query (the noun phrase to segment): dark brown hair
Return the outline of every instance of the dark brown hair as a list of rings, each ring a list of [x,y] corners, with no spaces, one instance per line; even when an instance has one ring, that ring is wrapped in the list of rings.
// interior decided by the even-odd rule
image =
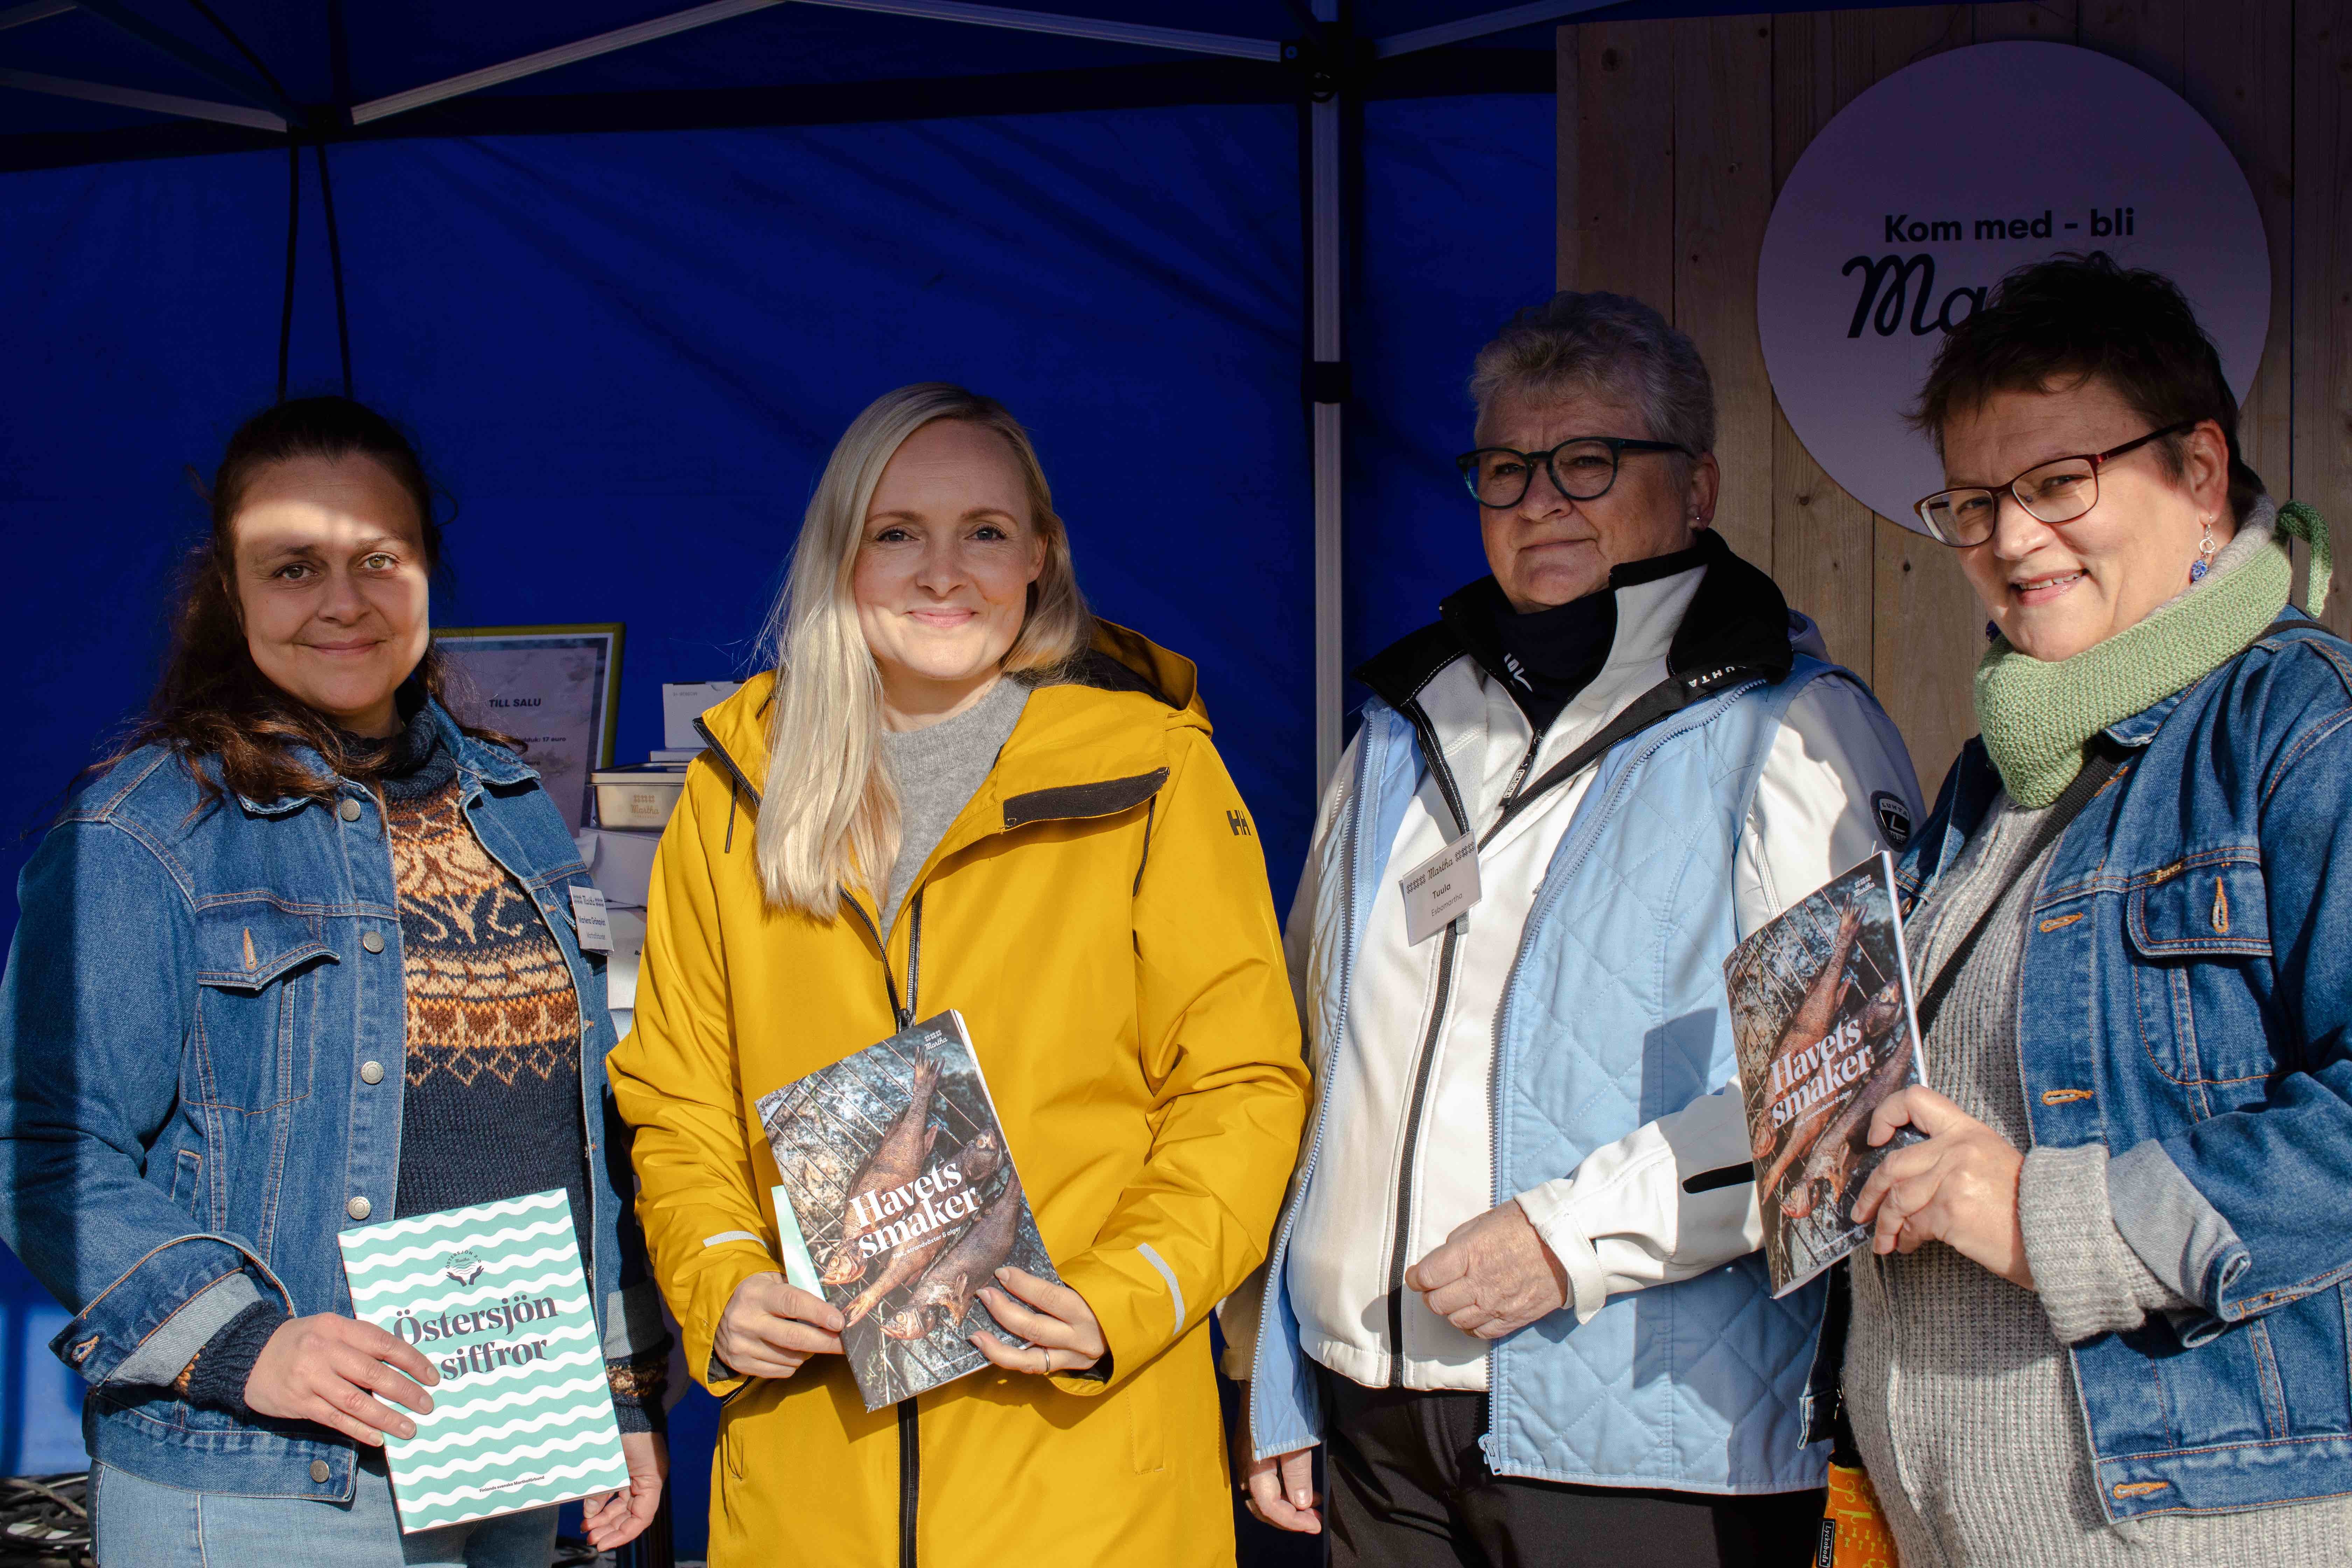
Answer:
[[[146,746],[163,745],[182,757],[212,799],[224,788],[259,802],[283,797],[332,798],[336,779],[313,768],[298,752],[302,747],[316,752],[343,777],[370,780],[390,761],[393,742],[356,743],[330,719],[281,690],[255,666],[247,641],[236,584],[234,525],[246,496],[261,474],[276,464],[300,458],[368,458],[387,471],[415,504],[425,564],[436,580],[446,578],[440,524],[435,515],[433,489],[414,444],[391,420],[351,398],[330,395],[285,401],[248,418],[231,437],[208,492],[210,524],[206,536],[186,556],[170,611],[170,642],[160,680],[142,718],[94,773]],[[404,717],[428,696],[440,700],[448,675],[436,647],[430,647],[402,689]],[[513,742],[494,732],[461,725],[466,733],[511,747]],[[217,779],[197,764],[215,758]]]
[[[2178,285],[2158,271],[2121,268],[2105,252],[2063,254],[2014,269],[1999,281],[1981,309],[1963,319],[1942,343],[1908,421],[1942,448],[1942,431],[1952,417],[1979,409],[1994,394],[2073,386],[2103,378],[2154,428],[2211,419],[2228,445],[2230,508],[2241,522],[2263,491],[2262,480],[2243,461],[2238,440],[2239,406],[2223,374],[2218,353]],[[2155,444],[2164,473],[2177,482],[2184,475],[2188,431]]]

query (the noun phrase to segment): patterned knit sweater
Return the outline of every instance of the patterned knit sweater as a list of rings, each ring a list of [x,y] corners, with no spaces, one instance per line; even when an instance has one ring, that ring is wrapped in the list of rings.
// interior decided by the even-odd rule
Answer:
[[[590,1204],[581,1077],[582,1021],[578,999],[562,952],[519,881],[488,854],[465,817],[457,764],[428,725],[404,731],[381,781],[400,910],[406,1003],[404,1078],[396,1215],[415,1215],[553,1189],[565,1190],[584,1243]],[[239,1395],[254,1358],[284,1315],[265,1302],[225,1327],[182,1376],[188,1396],[207,1404]],[[623,1432],[651,1430],[660,1417],[665,1361],[656,1354],[607,1366]]]

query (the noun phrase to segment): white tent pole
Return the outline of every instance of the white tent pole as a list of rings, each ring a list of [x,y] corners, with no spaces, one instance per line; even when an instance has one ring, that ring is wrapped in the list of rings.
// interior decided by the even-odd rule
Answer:
[[[1343,373],[1336,368],[1342,359],[1341,105],[1336,93],[1310,105],[1309,198],[1311,246],[1311,345],[1313,361],[1336,367],[1318,374],[1312,410],[1315,617],[1313,637],[1317,800],[1339,765],[1343,721],[1342,456]],[[1323,23],[1337,22],[1339,0],[1314,0],[1315,16]]]
[[[110,104],[182,117],[218,121],[280,133],[289,131],[287,120],[259,109],[8,69],[0,68],[0,87]]]
[[[32,3],[0,11],[0,32],[75,9],[75,0],[32,0]]]
[[[1279,41],[1106,21],[948,0],[805,0],[810,3],[856,10],[1268,61],[1282,58]],[[361,124],[782,3],[779,0],[714,0],[708,4],[356,105],[352,111],[352,123]]]
[[[1280,41],[1090,18],[968,3],[964,0],[803,0],[808,4],[1009,29],[1274,62],[1283,58]]]
[[[716,0],[708,4],[356,105],[351,110],[352,123],[360,124],[642,43],[765,8],[782,0]]]
[[[1614,0],[1540,0],[1444,24],[1376,39],[1371,49],[1376,58],[1386,58],[1441,47],[1600,8]]]

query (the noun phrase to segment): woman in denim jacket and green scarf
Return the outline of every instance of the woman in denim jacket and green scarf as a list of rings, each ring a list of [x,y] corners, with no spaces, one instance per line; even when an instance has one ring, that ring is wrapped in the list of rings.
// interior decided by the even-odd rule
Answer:
[[[589,883],[562,816],[508,743],[456,723],[442,705],[426,610],[440,540],[419,459],[391,424],[347,398],[280,404],[236,432],[212,490],[212,531],[191,561],[163,682],[144,724],[69,804],[21,878],[19,926],[0,994],[0,1236],[75,1316],[51,1347],[85,1378],[97,1556],[110,1568],[164,1568],[236,1561],[361,1568],[408,1563],[544,1568],[552,1552],[555,1510],[541,1509],[402,1537],[381,1458],[382,1433],[410,1436],[437,1379],[416,1349],[352,1317],[335,1237],[342,1226],[562,1187],[570,1195],[634,1483],[588,1503],[590,1538],[609,1548],[638,1534],[658,1502],[663,1331],[635,1225],[613,1183],[628,1160],[602,1065],[613,1043],[601,957],[581,952],[565,889]]]
[[[2094,257],[2055,258],[2016,272],[1945,343],[1923,392],[1918,423],[1939,442],[1949,489],[1919,503],[1922,522],[1954,552],[1992,621],[1974,693],[1981,735],[1964,749],[1900,868],[1927,1031],[1927,1082],[1887,1101],[1867,1135],[1901,1143],[1852,1200],[1875,1237],[1854,1260],[1843,1388],[1859,1448],[1906,1568],[1945,1564],[2338,1564],[2352,1536],[2352,647],[2289,610],[2288,533],[2311,542],[2314,611],[2328,574],[2325,524],[2303,507],[2274,507],[2238,455],[2236,404],[2187,302],[2168,280]]]

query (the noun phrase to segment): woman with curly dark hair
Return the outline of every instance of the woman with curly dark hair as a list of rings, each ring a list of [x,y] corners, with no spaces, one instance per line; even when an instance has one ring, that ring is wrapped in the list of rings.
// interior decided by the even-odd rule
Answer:
[[[403,1537],[382,1458],[383,1434],[410,1436],[438,1378],[417,1349],[352,1317],[336,1237],[343,1226],[562,1188],[570,1196],[633,1483],[587,1504],[590,1538],[608,1549],[637,1535],[656,1507],[665,1461],[657,1428],[666,1342],[635,1226],[614,1182],[627,1158],[602,1065],[613,1042],[601,956],[581,950],[564,893],[589,881],[561,816],[507,741],[456,722],[443,703],[428,608],[442,547],[425,471],[412,445],[387,419],[350,399],[320,396],[275,405],[236,432],[211,489],[211,531],[189,560],[162,680],[143,722],[72,795],[20,881],[21,916],[0,1000],[0,1236],[75,1316],[51,1347],[86,1379],[96,1552],[111,1568],[169,1568],[237,1559],[341,1565],[548,1563],[556,1518],[551,1506]]]
[[[2292,609],[2289,534],[2311,542],[2314,612],[2328,575],[2326,525],[2305,507],[2274,504],[2239,452],[2236,406],[2214,349],[2172,282],[2096,256],[2055,258],[2014,273],[1945,342],[1924,390],[1918,422],[1939,444],[1947,487],[1917,503],[1921,526],[1952,551],[1991,622],[1973,689],[1981,735],[1964,748],[1900,865],[1929,1084],[1889,1098],[1869,1129],[1873,1143],[1906,1137],[1856,1194],[1853,1213],[1876,1234],[1854,1261],[1843,1385],[1853,1430],[1905,1564],[2340,1564],[2352,1522],[2352,1230],[2339,1218],[2352,1157],[2352,647]]]

